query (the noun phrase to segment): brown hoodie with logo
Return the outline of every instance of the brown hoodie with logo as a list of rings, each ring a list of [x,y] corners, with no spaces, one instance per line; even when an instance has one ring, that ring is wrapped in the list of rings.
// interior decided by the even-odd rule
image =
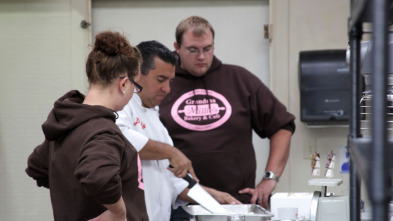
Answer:
[[[245,69],[234,65],[223,64],[214,56],[212,66],[203,77],[194,77],[178,65],[176,67],[176,76],[171,85],[171,92],[165,97],[160,106],[160,119],[168,130],[174,142],[174,146],[178,148],[190,159],[201,184],[229,193],[244,203],[250,203],[251,196],[247,194],[239,194],[238,191],[247,187],[255,187],[256,159],[252,141],[252,131],[256,132],[261,138],[269,138],[280,129],[286,129],[292,132],[295,131],[294,117],[263,83],[254,75]]]
[[[127,211],[127,220],[148,220],[145,204],[139,159],[136,151],[123,135],[115,123],[116,116],[113,111],[102,106],[93,106],[82,104],[85,96],[77,91],[70,91],[55,102],[54,107],[42,127],[45,137],[44,143],[36,147],[28,159],[28,166],[26,171],[29,176],[36,180],[38,186],[43,186],[50,189],[50,193],[54,216],[54,220],[81,220],[85,221],[94,218],[107,209],[101,204],[112,204],[118,201],[122,195]]]

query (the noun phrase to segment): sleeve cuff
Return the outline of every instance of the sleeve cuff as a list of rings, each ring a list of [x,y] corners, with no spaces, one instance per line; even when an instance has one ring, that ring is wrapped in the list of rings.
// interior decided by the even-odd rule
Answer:
[[[149,138],[144,135],[141,133],[131,129],[122,129],[123,134],[134,147],[138,152],[145,146],[149,139]]]

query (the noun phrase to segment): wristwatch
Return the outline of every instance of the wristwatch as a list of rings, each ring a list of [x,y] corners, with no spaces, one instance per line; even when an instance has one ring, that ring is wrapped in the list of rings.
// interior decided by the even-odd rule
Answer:
[[[264,179],[271,180],[275,180],[277,182],[279,181],[279,177],[275,175],[272,171],[266,171],[264,176],[263,177]]]

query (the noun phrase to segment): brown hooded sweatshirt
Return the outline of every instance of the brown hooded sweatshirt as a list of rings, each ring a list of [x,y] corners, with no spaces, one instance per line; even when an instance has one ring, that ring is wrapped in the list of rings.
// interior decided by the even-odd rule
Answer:
[[[36,180],[38,186],[43,186],[50,189],[50,193],[54,216],[54,220],[75,221],[79,220],[84,221],[94,218],[107,209],[101,204],[112,204],[118,201],[122,195],[127,211],[127,220],[148,220],[145,205],[143,187],[140,171],[138,154],[115,124],[116,114],[111,110],[102,106],[93,106],[82,104],[85,96],[77,91],[70,91],[55,102],[54,107],[42,127],[45,137],[44,143],[36,147],[28,159],[28,166],[26,171],[29,176]]]
[[[160,118],[173,140],[174,146],[178,148],[190,159],[201,184],[229,193],[244,203],[250,203],[251,195],[237,193],[242,189],[248,187],[255,188],[256,166],[256,159],[252,139],[253,130],[262,138],[269,138],[280,129],[286,129],[292,132],[295,131],[294,117],[263,83],[254,75],[245,69],[234,65],[223,64],[215,56],[212,65],[205,75],[201,77],[195,77],[180,67],[180,63],[176,67],[176,76],[171,86],[171,92],[165,97],[160,106]]]

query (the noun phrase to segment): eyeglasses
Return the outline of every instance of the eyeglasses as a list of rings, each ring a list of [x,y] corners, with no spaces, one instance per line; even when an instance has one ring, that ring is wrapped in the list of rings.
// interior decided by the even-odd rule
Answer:
[[[131,82],[135,85],[134,93],[140,93],[143,89],[144,88],[133,80],[129,78],[128,78],[130,81]],[[125,76],[121,76],[118,78],[123,79],[125,78]]]
[[[200,53],[207,54],[211,53],[212,52],[214,47],[212,46],[214,45],[209,45],[211,46],[208,46],[202,49],[202,50],[195,47],[185,47],[186,51],[190,54],[195,55],[199,55]]]

